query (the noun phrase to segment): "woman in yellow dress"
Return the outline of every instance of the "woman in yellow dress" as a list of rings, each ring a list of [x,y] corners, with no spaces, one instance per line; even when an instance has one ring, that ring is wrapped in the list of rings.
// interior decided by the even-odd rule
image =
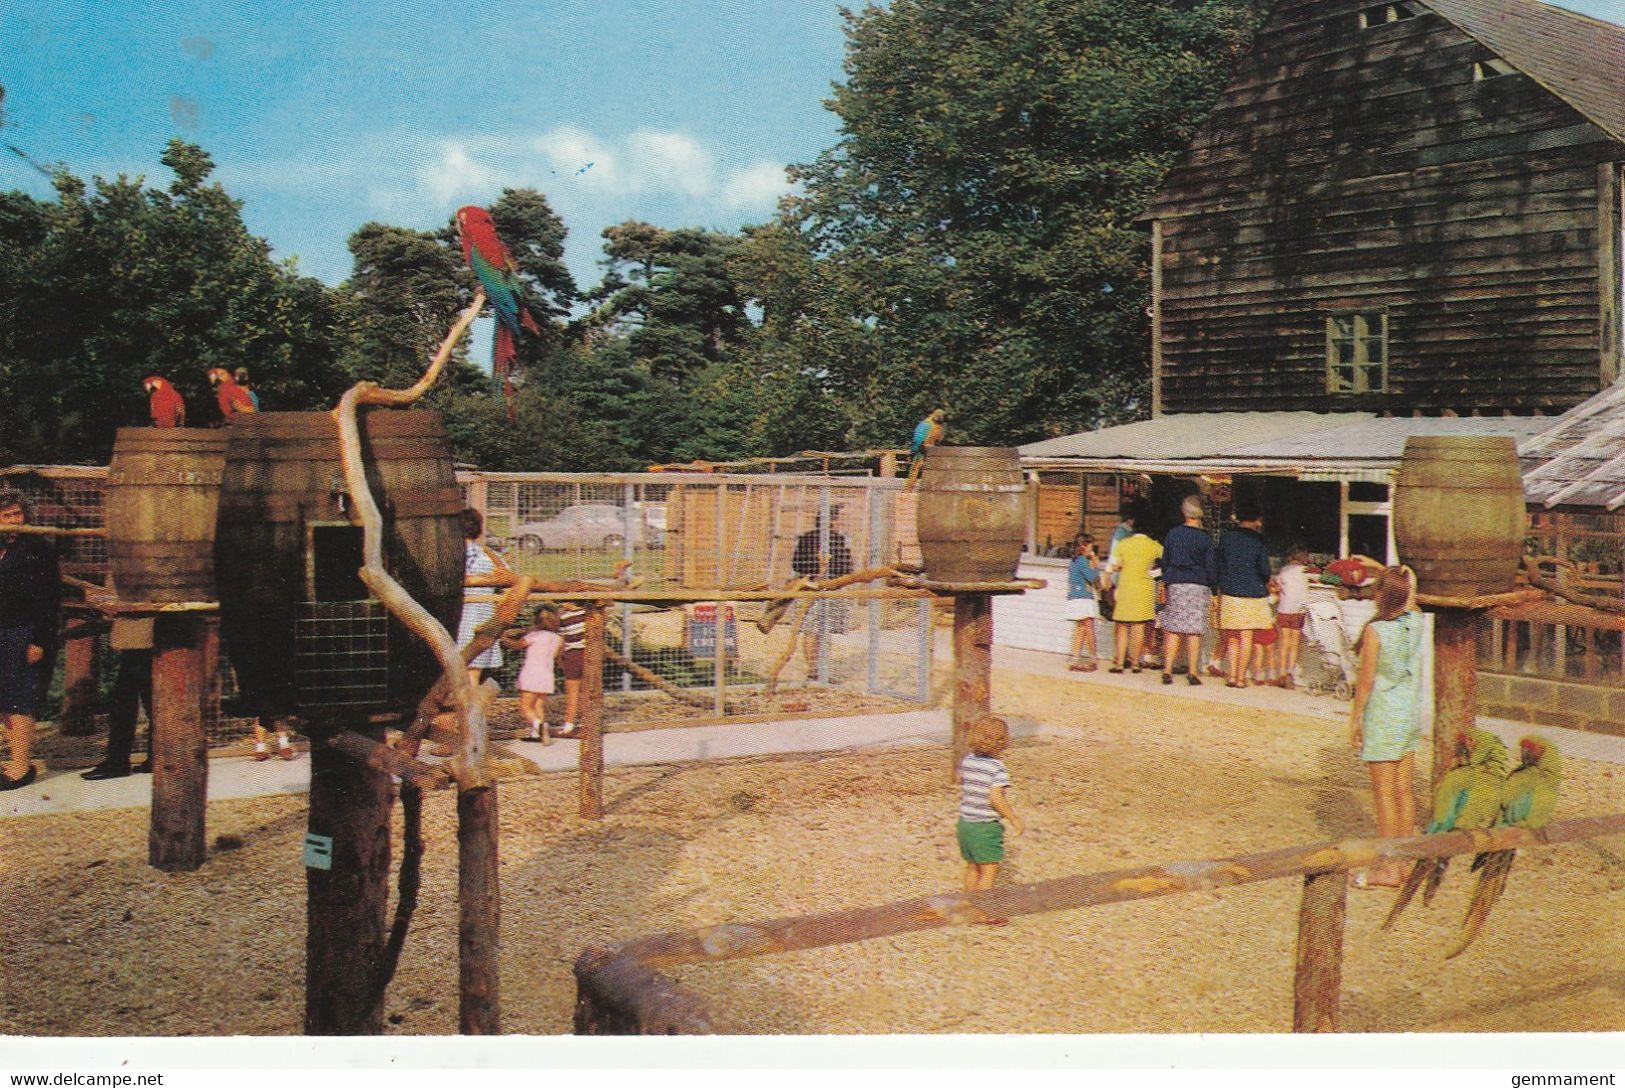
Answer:
[[[1141,671],[1140,660],[1148,624],[1155,618],[1155,584],[1150,572],[1162,555],[1162,546],[1137,527],[1145,521],[1143,514],[1133,520],[1136,527],[1131,535],[1116,543],[1107,568],[1112,572],[1116,596],[1113,612],[1114,634],[1114,660],[1109,672],[1122,674],[1126,658],[1135,674]]]

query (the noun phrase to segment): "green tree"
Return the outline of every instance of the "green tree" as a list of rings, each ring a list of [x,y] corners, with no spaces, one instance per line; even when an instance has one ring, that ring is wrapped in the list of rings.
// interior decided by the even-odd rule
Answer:
[[[828,104],[843,120],[842,140],[795,173],[805,192],[783,204],[778,227],[801,236],[807,257],[783,297],[764,296],[764,311],[792,310],[769,334],[802,358],[801,374],[821,375],[840,402],[851,442],[898,444],[925,410],[946,403],[957,441],[1016,442],[1132,418],[1148,409],[1147,241],[1133,223],[1207,111],[1257,22],[1261,0],[997,0],[969,5],[947,0],[897,0],[848,14],[846,78]],[[793,254],[780,241],[778,268],[794,268]]]
[[[189,423],[202,426],[219,416],[204,376],[209,368],[248,366],[274,406],[283,395],[296,400],[324,398],[343,385],[344,306],[321,285],[270,259],[268,244],[246,231],[238,203],[209,179],[214,164],[201,148],[175,139],[161,157],[175,178],[167,188],[147,188],[142,178],[93,179],[93,186],[62,170],[54,177],[57,201],[47,205],[13,193],[4,200],[0,258],[0,312],[10,315],[0,378],[6,384],[5,427],[0,429],[0,460],[105,462],[118,426],[147,422],[142,379],[153,372],[168,377],[189,401]]]

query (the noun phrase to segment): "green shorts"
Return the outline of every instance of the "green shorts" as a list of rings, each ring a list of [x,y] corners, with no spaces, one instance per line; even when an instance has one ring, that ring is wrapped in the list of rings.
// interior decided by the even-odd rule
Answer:
[[[957,835],[962,857],[965,861],[977,864],[995,864],[1004,860],[1004,827],[1001,821],[966,821],[962,819],[957,823]]]

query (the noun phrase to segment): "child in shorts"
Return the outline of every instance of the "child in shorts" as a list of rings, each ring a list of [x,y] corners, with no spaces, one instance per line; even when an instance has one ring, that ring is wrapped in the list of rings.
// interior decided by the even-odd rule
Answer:
[[[1095,621],[1099,614],[1097,591],[1101,575],[1092,535],[1080,532],[1074,539],[1073,555],[1068,568],[1068,590],[1065,615],[1074,625],[1069,668],[1073,671],[1096,671],[1096,652]]]
[[[1025,823],[1012,809],[1004,792],[1011,786],[1008,771],[998,756],[1009,746],[1008,724],[1001,718],[985,714],[971,722],[968,728],[967,742],[970,750],[960,763],[959,772],[962,787],[957,828],[957,836],[965,866],[963,880],[965,891],[991,888],[1004,857],[1004,820],[1010,821],[1013,835],[1023,834]]]
[[[520,740],[545,743],[545,714],[546,696],[555,692],[554,662],[563,646],[558,613],[552,608],[544,607],[537,610],[532,629],[519,637],[503,636],[502,643],[506,649],[524,652],[524,660],[516,681],[519,692],[519,706],[521,714],[528,724],[528,731]]]
[[[1276,621],[1280,633],[1279,650],[1281,669],[1277,685],[1289,689],[1295,688],[1295,676],[1303,631],[1305,627],[1309,588],[1309,578],[1307,567],[1309,556],[1308,550],[1298,544],[1288,549],[1286,561],[1276,575],[1280,590]]]

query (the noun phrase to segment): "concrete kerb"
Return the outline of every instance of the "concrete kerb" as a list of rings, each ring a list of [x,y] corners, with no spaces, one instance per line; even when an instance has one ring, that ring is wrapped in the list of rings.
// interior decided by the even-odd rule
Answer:
[[[605,741],[606,767],[624,767],[735,758],[862,750],[949,743],[952,717],[946,708],[911,711],[737,725],[721,725],[607,734]],[[1272,688],[1231,689],[1208,677],[1201,686],[1160,684],[1157,670],[1121,674],[1069,672],[1065,655],[994,647],[994,692],[1026,675],[1179,701],[1254,707],[1340,723],[1347,720],[1349,703],[1329,697]],[[0,818],[44,814],[146,806],[150,804],[150,775],[86,783],[75,770],[48,773],[33,785],[0,795]],[[307,792],[310,761],[303,753],[298,760],[257,763],[248,758],[217,758],[210,761],[209,795],[212,800]],[[1551,737],[1566,757],[1625,764],[1625,738],[1483,717],[1479,722],[1510,745],[1535,728]],[[574,771],[579,742],[562,740],[546,747],[507,740],[506,746],[548,774]],[[1083,735],[1078,729],[1006,715],[1014,738]]]

